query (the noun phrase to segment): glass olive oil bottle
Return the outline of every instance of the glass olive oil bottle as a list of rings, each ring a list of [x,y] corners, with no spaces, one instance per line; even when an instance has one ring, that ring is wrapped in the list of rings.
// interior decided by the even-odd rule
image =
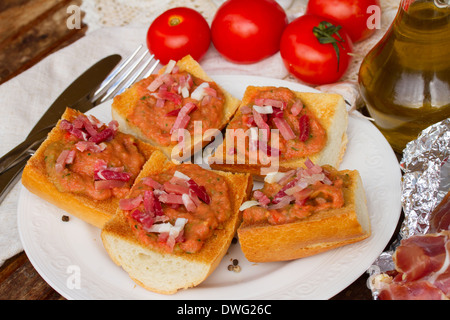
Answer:
[[[362,62],[359,72],[359,82],[361,93],[371,117],[375,120],[375,124],[384,135],[395,151],[401,153],[408,142],[417,138],[418,134],[425,128],[450,116],[450,8],[446,0],[401,0],[397,15],[389,29],[377,45],[370,51]]]

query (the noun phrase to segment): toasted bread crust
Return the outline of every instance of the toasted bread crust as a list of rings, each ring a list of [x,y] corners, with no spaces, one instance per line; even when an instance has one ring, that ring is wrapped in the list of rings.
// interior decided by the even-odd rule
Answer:
[[[250,194],[253,185],[250,174],[237,174],[214,171],[225,178],[230,188],[230,201],[232,205],[232,214],[222,229],[215,230],[214,235],[206,241],[199,253],[186,253],[182,252],[164,253],[143,245],[132,231],[122,211],[118,210],[116,215],[103,227],[101,235],[106,250],[116,264],[123,267],[134,281],[148,290],[164,294],[173,294],[179,290],[198,285],[207,278],[220,262],[230,245],[242,218],[239,208],[241,204]],[[190,274],[182,278],[177,274],[164,275],[160,274],[138,275],[141,270],[152,269],[152,263],[163,263],[170,260],[169,264],[179,264],[190,270]],[[159,173],[175,165],[160,152],[156,151],[144,167],[138,179],[153,174]],[[137,255],[146,256],[149,262],[147,264],[135,265],[129,261],[137,258]],[[173,284],[169,286],[162,285],[157,278],[167,276],[175,280]],[[131,257],[117,249],[126,245],[128,251],[133,250],[138,253]],[[165,272],[171,268],[162,268]]]
[[[160,145],[155,141],[147,136],[137,127],[129,123],[126,119],[135,102],[141,98],[138,94],[135,86],[133,86],[120,95],[116,96],[112,105],[112,118],[119,122],[121,128],[127,133],[131,134],[148,143],[156,147],[166,155],[166,157],[171,158],[173,154],[178,156],[182,151],[179,145],[171,146],[164,146]],[[214,81],[189,54],[177,62],[180,71],[185,71],[202,80],[210,82]],[[220,126],[215,129],[222,130],[226,126],[235,113],[238,108],[240,101],[234,97],[228,92],[219,86],[225,97],[225,101],[223,113],[223,118],[221,119]],[[191,138],[191,146],[189,151],[185,149],[185,154],[189,155],[193,155],[195,151],[199,150],[211,142],[213,135],[208,136],[206,131],[203,137],[195,136]],[[164,71],[165,67],[160,70],[160,73]]]
[[[243,222],[238,230],[239,241],[242,249],[247,259],[253,262],[265,262],[291,260],[309,256],[348,244],[360,241],[370,236],[370,224],[362,182],[358,172],[345,170],[341,172],[349,175],[351,179],[351,185],[344,193],[345,205],[341,208],[321,211],[299,221],[280,225],[272,225],[268,223],[256,225],[250,225]]]
[[[115,214],[120,199],[114,198],[102,201],[94,200],[87,196],[66,192],[59,191],[51,181],[49,181],[45,166],[44,155],[45,149],[53,142],[61,139],[65,133],[59,128],[59,124],[62,119],[70,121],[82,113],[72,109],[67,108],[61,119],[48,135],[47,139],[43,142],[34,155],[30,158],[25,167],[22,176],[22,184],[31,192],[80,219],[96,227],[100,228]],[[142,141],[136,140],[139,149],[144,155],[148,159],[156,149]]]
[[[322,151],[308,156],[308,158],[318,165],[323,165],[327,164],[337,168],[342,161],[347,145],[347,135],[346,131],[348,124],[348,113],[342,96],[336,94],[320,93],[298,92],[293,91],[297,97],[301,99],[303,103],[315,116],[325,130],[327,135],[327,141]],[[252,174],[257,180],[261,180],[265,177],[261,172],[261,168],[265,167],[269,167],[273,164],[263,166],[259,164],[249,164],[249,158],[245,159],[245,163],[239,164],[235,156],[235,162],[231,164],[225,162],[227,155],[227,148],[222,145],[217,148],[218,151],[210,158],[210,165],[212,169],[234,172],[244,172]],[[249,104],[256,91],[266,91],[275,87],[260,87],[248,86],[246,90],[239,109],[236,113],[236,117],[241,113],[240,108]],[[286,170],[294,168],[303,167],[306,157],[284,160],[280,160],[278,165]],[[217,162],[216,158],[223,159]]]

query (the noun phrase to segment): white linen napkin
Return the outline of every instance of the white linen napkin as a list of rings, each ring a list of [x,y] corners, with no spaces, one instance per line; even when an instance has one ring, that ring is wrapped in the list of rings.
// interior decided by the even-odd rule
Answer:
[[[85,20],[89,27],[89,31],[85,37],[49,56],[33,67],[0,86],[0,106],[3,117],[0,117],[0,157],[25,139],[31,129],[50,105],[71,82],[93,64],[105,56],[116,53],[126,57],[140,44],[144,44],[149,21],[169,7],[183,5],[188,0],[167,1],[169,2],[135,0],[125,2],[121,0],[108,1],[102,0],[84,0],[82,8],[86,13]],[[200,63],[206,72],[211,75],[244,74],[296,81],[285,69],[279,53],[258,63],[249,65],[238,65],[225,61],[212,45]],[[0,266],[7,259],[22,251],[23,247],[20,241],[17,223],[17,209],[21,185],[20,181],[0,205]],[[345,82],[335,85],[329,85],[320,89],[324,91],[337,92],[345,96],[346,100],[352,103],[354,107],[360,97],[354,81],[360,60],[356,61],[345,77]],[[378,40],[386,30],[395,15],[397,0],[386,0],[390,5],[384,14],[382,27],[371,40],[361,44],[355,48],[360,56],[365,54]],[[198,0],[196,8],[206,15],[206,19],[210,22],[217,7],[207,0]],[[303,13],[304,4],[296,0],[287,12],[290,20]],[[132,19],[145,13],[145,8],[150,6],[153,10],[148,20]],[[110,24],[104,23],[111,20],[115,22]],[[129,15],[123,13],[126,8]],[[129,23],[136,20],[141,23]]]

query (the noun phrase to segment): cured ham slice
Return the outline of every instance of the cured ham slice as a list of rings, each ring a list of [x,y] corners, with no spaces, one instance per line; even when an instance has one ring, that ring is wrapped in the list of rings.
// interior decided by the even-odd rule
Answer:
[[[299,136],[300,141],[305,141],[309,138],[310,126],[309,121],[309,117],[306,115],[304,115],[300,117],[299,122],[300,133]]]
[[[415,236],[402,241],[402,244],[397,249],[393,257],[397,270],[403,274],[403,279],[407,281],[413,281],[424,277],[433,272],[436,272],[440,269],[444,262],[446,257],[446,250],[445,245],[448,240],[444,235],[434,236],[428,235],[430,236]]]
[[[430,232],[439,232],[445,230],[450,230],[450,203],[449,199],[450,195],[450,190],[445,197],[433,211],[430,218]]]
[[[63,150],[59,156],[58,157],[55,166],[55,170],[58,172],[62,172],[64,169],[66,164],[72,164],[75,157],[75,151],[73,150]]]
[[[444,231],[443,232],[423,235],[416,235],[402,241],[400,245],[396,250],[393,257],[396,269],[398,273],[395,277],[390,277],[388,281],[383,281],[379,296],[380,299],[391,300],[401,300],[448,299],[450,296],[450,231]]]
[[[279,129],[281,134],[285,140],[291,140],[295,138],[296,137],[294,133],[289,125],[285,119],[281,118],[273,118],[273,121],[278,129]]]
[[[258,190],[256,190],[253,195],[258,202],[261,206],[265,207],[270,203],[270,199],[262,192]]]
[[[416,282],[398,283],[393,283],[386,289],[381,292],[378,299],[385,300],[445,300],[446,298],[442,291],[438,289],[426,281],[414,281]]]
[[[82,141],[88,141],[97,144],[113,139],[117,131],[118,127],[117,121],[113,120],[109,123],[107,127],[102,130],[100,129],[104,126],[98,120],[93,117],[88,117],[85,115],[80,115],[72,121],[72,123],[66,120],[61,120],[60,125],[60,129],[67,131]]]
[[[189,113],[190,113],[198,107],[193,103],[189,102],[181,108],[177,115],[177,118],[173,126],[170,131],[171,134],[177,130],[180,129],[185,129],[187,126],[189,122],[190,118]]]
[[[255,99],[255,104],[261,106],[265,105],[274,107],[279,108],[282,110],[285,108],[286,108],[287,104],[285,101],[273,99],[266,99],[263,98],[259,99]]]

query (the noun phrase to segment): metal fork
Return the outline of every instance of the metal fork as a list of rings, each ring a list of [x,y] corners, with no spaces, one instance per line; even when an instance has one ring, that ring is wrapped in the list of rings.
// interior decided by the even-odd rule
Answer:
[[[159,64],[159,60],[152,61],[155,59],[154,54],[150,55],[148,51],[141,44],[128,58],[116,67],[97,89],[87,96],[89,102],[94,106],[95,106],[104,102],[123,92],[134,83],[139,80],[150,76]],[[75,109],[86,102],[79,101],[72,107]]]
[[[79,111],[84,112],[110,99],[126,90],[134,83],[152,74],[158,65],[160,61],[155,59],[154,55],[150,55],[146,48],[140,45],[128,58],[118,65],[100,85],[85,96],[69,107]],[[23,148],[17,147],[1,158],[0,165],[0,204],[6,195],[18,179],[23,168],[28,160],[35,152],[47,136],[48,129],[54,127],[56,123],[48,127],[43,129],[32,136],[34,143]]]

